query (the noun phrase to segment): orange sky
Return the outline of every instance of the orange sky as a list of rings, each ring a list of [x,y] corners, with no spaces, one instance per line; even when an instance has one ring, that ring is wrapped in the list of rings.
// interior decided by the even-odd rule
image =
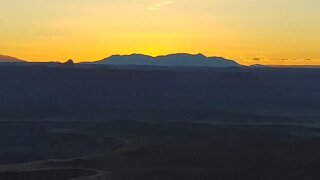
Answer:
[[[32,61],[65,61],[71,58],[78,62],[98,60],[114,54],[124,54],[141,53],[155,56],[160,55],[181,52],[196,54],[202,53],[208,56],[221,56],[236,60],[242,64],[251,64],[320,65],[320,19],[320,0],[196,0],[108,0],[11,0],[0,3],[0,53]]]

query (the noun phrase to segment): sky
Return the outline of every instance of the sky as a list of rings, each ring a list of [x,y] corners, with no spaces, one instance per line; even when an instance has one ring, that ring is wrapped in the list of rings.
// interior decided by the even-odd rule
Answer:
[[[78,62],[99,60],[114,54],[124,54],[140,53],[154,56],[175,53],[189,53],[194,54],[201,53],[207,56],[221,56],[235,60],[244,65],[256,64],[289,65],[320,65],[320,0],[314,0],[0,0],[0,54],[13,56],[31,61],[65,61],[70,58]]]

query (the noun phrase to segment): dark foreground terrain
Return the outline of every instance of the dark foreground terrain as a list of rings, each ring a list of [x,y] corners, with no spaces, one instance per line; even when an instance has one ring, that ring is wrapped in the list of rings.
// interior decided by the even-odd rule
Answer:
[[[24,180],[24,179],[37,180],[66,180],[80,178],[86,176],[91,176],[96,174],[96,172],[87,170],[77,169],[52,169],[50,170],[39,170],[29,171],[9,172],[0,172],[0,175],[1,179],[8,180],[15,180],[19,179]]]
[[[57,122],[53,123],[37,122],[20,122],[14,125],[9,121],[0,125],[7,128],[6,132],[1,131],[1,137],[9,137],[12,132],[20,133],[16,131],[16,126],[25,127],[31,129],[41,126],[44,132],[54,128],[56,132],[70,130],[79,131],[89,134],[93,137],[111,137],[125,141],[126,145],[119,149],[110,149],[110,141],[96,142],[94,138],[92,142],[88,144],[84,138],[83,145],[77,145],[83,149],[76,150],[73,155],[70,151],[70,144],[63,140],[59,140],[60,144],[52,145],[56,150],[59,146],[61,152],[71,153],[68,159],[50,160],[17,165],[6,165],[1,167],[0,179],[24,180],[29,179],[64,179],[54,177],[63,177],[68,180],[79,176],[83,179],[156,180],[160,179],[175,180],[219,179],[224,180],[281,180],[285,179],[296,180],[306,179],[311,180],[316,180],[320,178],[319,168],[320,164],[320,125],[316,123],[298,123],[294,120],[289,118],[269,117],[250,115],[238,115],[248,119],[241,122],[231,116],[225,116],[226,122],[220,122],[221,116],[217,119],[213,116],[208,117],[206,121],[197,122],[192,120],[177,119],[177,121],[147,122],[136,119],[128,120],[115,120],[103,122],[78,122],[76,126],[69,122]],[[25,151],[15,151],[16,156],[7,156],[2,150],[0,154],[2,162],[19,161],[27,156],[37,158],[41,151],[32,156]],[[36,139],[42,139],[43,134],[35,133],[31,139],[12,138],[11,145],[6,145],[5,149],[13,145],[17,149],[27,146],[26,143],[32,142]],[[96,150],[97,146],[106,150],[102,153]],[[82,157],[82,155],[92,153],[91,156]],[[43,153],[48,153],[45,147]],[[50,170],[61,169],[57,172]],[[113,141],[113,146],[118,143]],[[76,140],[75,144],[80,143]]]
[[[121,148],[126,144],[123,140],[112,137],[108,137],[92,133],[88,133],[79,129],[83,124],[71,123],[39,122],[0,122],[0,164],[11,164],[50,159],[56,159],[71,158],[85,156],[89,156],[102,153],[111,152]]]
[[[41,66],[33,67],[0,67],[0,180],[25,180],[50,179],[99,180],[103,179],[118,180],[273,180],[320,180],[320,115],[320,71],[316,69],[276,69],[268,68],[256,69],[242,68],[220,69],[180,69],[170,68],[166,69],[145,67],[138,69],[132,67],[128,70],[106,67],[66,67],[52,68]]]

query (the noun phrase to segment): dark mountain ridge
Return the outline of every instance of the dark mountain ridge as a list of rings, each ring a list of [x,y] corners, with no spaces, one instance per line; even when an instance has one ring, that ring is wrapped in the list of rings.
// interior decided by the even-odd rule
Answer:
[[[3,55],[0,54],[0,63],[13,63],[26,62],[26,61],[18,59],[14,57]]]
[[[183,53],[173,54],[163,56],[159,56],[155,57],[139,54],[125,55],[114,55],[104,59],[100,61],[92,62],[96,64],[119,65],[138,65],[161,66],[183,66],[206,67],[234,67],[241,66],[233,60],[229,60],[221,57],[207,57],[201,54],[194,55]]]

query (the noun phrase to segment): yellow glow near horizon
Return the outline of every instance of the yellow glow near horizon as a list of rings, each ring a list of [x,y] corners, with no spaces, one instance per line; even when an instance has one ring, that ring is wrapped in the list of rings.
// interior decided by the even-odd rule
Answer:
[[[221,56],[236,60],[242,64],[269,64],[288,65],[292,64],[303,65],[320,65],[320,21],[319,0],[218,0],[84,0],[12,0],[0,3],[0,53],[32,61],[64,61],[71,58],[78,62],[98,60],[114,54],[125,54],[140,53],[154,56],[182,52],[194,54],[202,53],[208,56]]]

